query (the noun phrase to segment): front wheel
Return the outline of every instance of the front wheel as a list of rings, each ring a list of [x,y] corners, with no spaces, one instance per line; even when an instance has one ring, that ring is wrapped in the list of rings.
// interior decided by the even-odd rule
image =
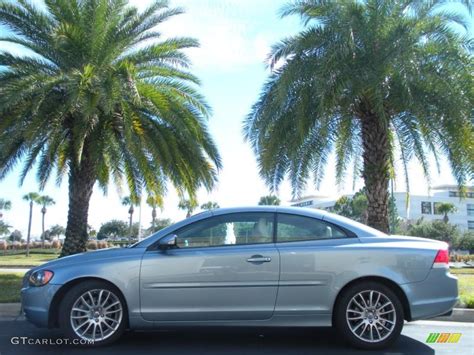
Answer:
[[[61,328],[69,338],[73,340],[76,345],[96,346],[110,343],[118,339],[124,333],[126,322],[126,314],[125,303],[119,291],[114,287],[104,282],[96,281],[86,281],[73,287],[66,295],[61,303],[59,323]]]
[[[403,327],[404,317],[402,304],[394,292],[389,288],[382,284],[374,282],[362,282],[351,287],[347,290],[342,295],[335,309],[335,322],[338,329],[349,343],[356,347],[364,349],[379,349],[384,348],[392,344],[399,336]]]

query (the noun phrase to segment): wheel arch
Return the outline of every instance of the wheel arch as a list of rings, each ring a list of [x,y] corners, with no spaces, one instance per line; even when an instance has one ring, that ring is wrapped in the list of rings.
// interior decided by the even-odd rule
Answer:
[[[128,320],[129,315],[127,301],[122,291],[112,282],[106,279],[98,277],[90,276],[84,276],[86,277],[81,277],[71,280],[66,283],[56,292],[51,301],[50,306],[48,318],[48,328],[56,328],[60,325],[58,323],[59,309],[63,298],[67,293],[67,292],[75,286],[83,282],[88,281],[98,281],[103,282],[116,289],[119,295],[122,299],[124,303],[125,318],[128,326],[129,318]]]
[[[404,316],[404,320],[411,321],[411,312],[410,307],[407,296],[400,286],[394,281],[384,277],[376,276],[365,276],[352,280],[344,285],[338,293],[334,302],[332,312],[332,324],[335,325],[335,310],[339,303],[341,298],[345,291],[354,285],[361,282],[368,282],[368,281],[381,283],[392,290],[396,295],[402,304]]]

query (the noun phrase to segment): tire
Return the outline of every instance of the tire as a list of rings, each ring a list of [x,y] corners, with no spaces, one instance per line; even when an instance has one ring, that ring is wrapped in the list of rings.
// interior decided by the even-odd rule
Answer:
[[[120,291],[115,287],[105,282],[94,280],[88,280],[80,283],[74,286],[67,292],[60,305],[59,311],[59,325],[66,337],[70,339],[71,344],[91,347],[104,345],[112,343],[121,337],[126,328],[127,320],[127,313],[126,304]]]
[[[351,345],[358,348],[369,350],[382,349],[387,347],[394,343],[398,338],[403,327],[404,319],[403,307],[400,301],[394,292],[388,287],[380,283],[374,282],[362,282],[352,286],[343,293],[336,306],[335,313],[335,324],[337,329],[347,342]]]

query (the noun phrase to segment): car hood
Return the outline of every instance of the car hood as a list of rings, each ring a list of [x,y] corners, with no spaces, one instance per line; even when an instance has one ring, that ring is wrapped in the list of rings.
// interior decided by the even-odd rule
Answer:
[[[141,248],[108,248],[94,251],[90,251],[73,255],[60,258],[53,260],[34,268],[35,269],[55,268],[65,266],[90,262],[94,261],[105,260],[109,260],[114,258],[125,257],[141,254],[145,251]]]

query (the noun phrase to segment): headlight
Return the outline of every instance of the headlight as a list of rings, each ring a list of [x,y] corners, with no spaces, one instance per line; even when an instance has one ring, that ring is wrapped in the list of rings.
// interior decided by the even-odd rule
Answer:
[[[29,282],[30,286],[35,286],[37,287],[46,285],[52,278],[54,274],[52,271],[46,270],[39,270],[32,273],[29,278]]]

